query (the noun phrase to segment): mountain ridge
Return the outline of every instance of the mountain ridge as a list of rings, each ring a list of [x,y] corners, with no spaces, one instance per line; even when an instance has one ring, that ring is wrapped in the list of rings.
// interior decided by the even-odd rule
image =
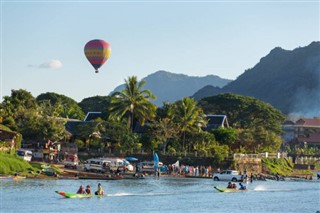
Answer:
[[[197,91],[205,86],[210,85],[217,87],[222,87],[231,82],[233,80],[225,79],[215,75],[197,76],[189,76],[185,74],[178,74],[162,70],[159,70],[143,78],[146,82],[144,89],[148,89],[158,98],[152,102],[159,106],[160,106],[165,102],[173,102],[179,100],[184,97],[191,96]],[[124,89],[124,83],[115,88],[110,94],[115,92]]]
[[[304,47],[299,47],[292,50],[285,50],[279,47],[272,49],[266,56],[262,57],[258,63],[252,68],[247,70],[227,85],[220,89],[220,93],[235,93],[241,95],[252,96],[270,104],[277,108],[286,114],[293,113],[308,115],[309,116],[320,116],[320,45],[319,41],[315,41]],[[216,95],[217,91],[209,87],[198,90],[193,96],[196,100],[213,95]]]

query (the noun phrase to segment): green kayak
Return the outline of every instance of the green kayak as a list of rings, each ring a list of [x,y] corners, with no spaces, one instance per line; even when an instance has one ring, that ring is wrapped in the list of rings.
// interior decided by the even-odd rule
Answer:
[[[55,191],[56,193],[61,195],[66,198],[89,198],[95,195],[91,194],[84,194],[70,193],[59,191]]]
[[[225,188],[214,186],[214,188],[220,192],[247,192],[248,190],[247,189],[243,190],[236,189],[232,188]]]

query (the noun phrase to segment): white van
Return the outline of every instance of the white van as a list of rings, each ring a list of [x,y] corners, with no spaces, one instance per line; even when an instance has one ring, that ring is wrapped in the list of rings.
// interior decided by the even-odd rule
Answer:
[[[32,157],[32,151],[24,149],[20,149],[18,150],[17,151],[17,155],[23,159],[29,162],[31,161]]]
[[[95,159],[89,159],[85,161],[84,168],[85,171],[99,172],[104,173],[111,170],[110,169],[111,162],[101,158],[97,158]]]
[[[123,171],[124,165],[125,167],[125,172],[132,171],[134,170],[134,168],[127,160],[120,158],[102,158],[105,160],[110,162],[110,169],[113,171],[118,171],[116,170]]]

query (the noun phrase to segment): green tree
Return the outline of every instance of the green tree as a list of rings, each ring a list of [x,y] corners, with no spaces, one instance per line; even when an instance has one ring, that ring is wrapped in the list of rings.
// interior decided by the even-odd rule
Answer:
[[[249,153],[273,152],[277,152],[279,149],[281,145],[282,141],[281,137],[274,132],[267,130],[262,127],[256,127],[258,128],[246,129],[239,129],[238,132],[238,137],[236,143],[238,150],[240,151],[242,150]]]
[[[93,96],[95,97],[91,97],[83,99],[78,105],[79,105],[85,114],[86,114],[89,112],[100,112],[102,113],[101,117],[105,120],[106,120],[109,114],[108,115],[108,110],[107,110],[110,104],[111,98],[110,96]]]
[[[180,101],[176,102],[173,109],[173,118],[175,123],[179,124],[179,128],[182,135],[182,146],[183,150],[185,150],[186,134],[187,132],[191,133],[195,131],[199,132],[202,128],[206,126],[206,121],[205,116],[201,108],[198,107],[196,102],[192,99],[188,97],[187,97],[185,98],[184,98]]]
[[[203,131],[196,133],[192,138],[192,143],[193,149],[199,153],[199,154],[204,155],[206,156],[211,154],[211,152],[215,147],[216,143],[214,137],[215,136],[208,132]]]
[[[152,120],[155,116],[157,106],[151,103],[149,99],[155,99],[155,96],[148,90],[143,90],[143,87],[146,82],[143,80],[139,82],[138,81],[136,76],[132,76],[125,80],[125,89],[120,92],[114,93],[111,98],[111,101],[109,109],[109,114],[110,112],[109,118],[113,120],[120,120],[125,117],[127,117],[127,121],[128,129],[131,129],[132,132],[134,127],[133,123],[134,118],[138,120],[141,125],[145,125],[144,124],[146,120]]]
[[[16,123],[16,117],[21,115],[21,111],[30,110],[36,110],[38,105],[36,100],[32,95],[31,93],[25,90],[21,89],[17,90],[11,90],[11,96],[5,96],[3,101],[0,106],[0,110],[2,119],[2,123],[14,131],[18,131],[18,127]]]
[[[215,138],[220,144],[225,145],[226,145],[231,149],[232,146],[235,142],[237,138],[237,133],[235,129],[231,128],[224,128],[220,127],[220,128],[212,130],[213,135],[214,133]]]
[[[135,133],[132,132],[130,128],[129,130],[126,125],[125,126],[122,122],[116,121],[118,122],[110,121],[104,121],[99,124],[102,128],[99,129],[101,136],[102,140],[104,138],[108,140],[108,142],[107,146],[110,147],[114,147],[118,150],[120,151],[121,150],[127,153],[131,153],[132,151],[136,151],[141,150],[142,144],[139,140],[140,140],[139,136]]]
[[[219,95],[205,98],[199,101],[199,106],[203,109],[206,114],[223,114],[227,116],[230,125],[234,128],[253,128],[257,126],[261,126],[268,130],[274,131],[275,133],[280,134],[281,132],[281,125],[285,119],[285,116],[281,112],[270,105],[255,98],[251,97],[247,97],[234,94],[221,94]]]
[[[78,119],[82,120],[85,116],[84,113],[76,101],[64,95],[57,94],[57,93],[48,92],[46,93],[41,94],[36,98],[39,103],[43,102],[50,101],[50,103],[55,109],[56,107],[56,112],[58,112],[60,117]]]
[[[167,146],[168,140],[174,138],[178,135],[178,132],[176,130],[178,129],[178,125],[171,120],[171,119],[167,117],[168,118],[160,118],[159,120],[152,123],[152,132],[154,136],[162,145],[162,150],[164,155],[165,155]]]

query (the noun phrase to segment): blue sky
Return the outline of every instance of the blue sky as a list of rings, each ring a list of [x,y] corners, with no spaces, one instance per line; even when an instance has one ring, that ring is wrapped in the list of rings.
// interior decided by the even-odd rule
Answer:
[[[140,79],[159,70],[164,70],[175,73],[181,73],[191,76],[203,76],[211,74],[230,79],[235,79],[247,69],[251,68],[256,64],[275,47],[281,47],[288,50],[308,45],[313,41],[319,41],[320,28],[319,23],[320,10],[319,1],[279,1],[206,1],[198,2],[177,1],[173,2],[167,1],[152,2],[148,1],[93,1],[25,1],[1,0],[1,101],[3,96],[10,95],[12,89],[24,89],[30,92],[35,96],[47,92],[54,92],[65,95],[79,102],[84,98],[100,95],[107,95],[117,86],[124,83],[125,78],[134,75]],[[108,41],[112,48],[112,54],[108,61],[102,67],[99,74],[95,73],[93,68],[85,58],[83,49],[86,42],[93,39],[102,39]]]

